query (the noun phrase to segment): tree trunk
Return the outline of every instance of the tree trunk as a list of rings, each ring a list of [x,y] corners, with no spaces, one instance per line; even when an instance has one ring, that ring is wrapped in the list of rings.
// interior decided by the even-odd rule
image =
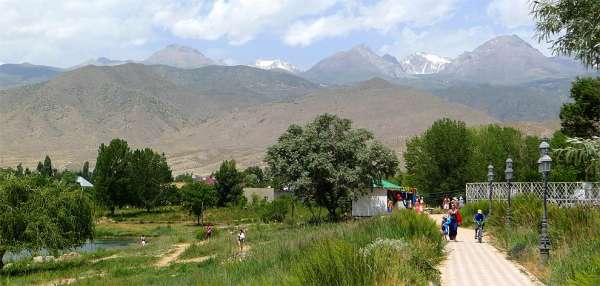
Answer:
[[[200,215],[198,215],[197,218],[197,225],[200,225]]]
[[[5,249],[0,249],[0,270],[2,269],[4,265],[2,261],[2,259],[6,251]]]
[[[115,208],[113,205],[111,208],[110,206],[111,216],[113,216],[115,215]]]

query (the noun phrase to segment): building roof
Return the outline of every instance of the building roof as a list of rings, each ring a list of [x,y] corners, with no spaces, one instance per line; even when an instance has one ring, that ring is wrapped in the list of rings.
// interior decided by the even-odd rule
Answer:
[[[380,188],[388,190],[405,190],[400,186],[396,185],[386,180],[381,180],[379,184],[378,183],[374,181],[373,184],[373,188]]]
[[[76,180],[76,182],[80,184],[81,187],[93,187],[93,184],[88,181],[84,178],[80,176],[78,176]]]

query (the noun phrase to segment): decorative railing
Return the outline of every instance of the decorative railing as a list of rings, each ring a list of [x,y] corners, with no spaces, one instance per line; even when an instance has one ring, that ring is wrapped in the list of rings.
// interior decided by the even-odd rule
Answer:
[[[548,182],[548,202],[563,206],[584,205],[600,207],[600,182]],[[511,188],[511,196],[513,197],[523,194],[533,194],[543,199],[544,190],[544,186],[543,182],[513,182]],[[489,183],[468,183],[466,186],[466,197],[467,201],[473,201],[488,200],[489,196]],[[507,200],[509,187],[507,182],[496,182],[492,184],[492,200]]]

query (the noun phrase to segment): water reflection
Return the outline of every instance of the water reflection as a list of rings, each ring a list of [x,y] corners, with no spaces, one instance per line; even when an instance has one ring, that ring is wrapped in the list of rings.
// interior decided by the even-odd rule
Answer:
[[[134,239],[112,239],[108,240],[100,240],[88,241],[84,244],[78,247],[70,249],[66,249],[58,252],[61,253],[77,252],[80,253],[91,252],[102,249],[114,249],[125,248],[130,246],[136,243]],[[21,251],[17,253],[9,252],[5,253],[4,257],[2,257],[2,262],[7,263],[17,261],[26,258],[31,257],[31,251],[26,249]],[[49,255],[48,249],[42,249],[35,254],[44,256]]]

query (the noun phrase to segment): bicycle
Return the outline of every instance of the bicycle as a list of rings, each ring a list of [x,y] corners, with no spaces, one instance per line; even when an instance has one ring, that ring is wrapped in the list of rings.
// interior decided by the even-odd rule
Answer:
[[[476,231],[476,237],[478,242],[481,243],[482,243],[483,233],[483,222],[480,223],[479,222]]]

